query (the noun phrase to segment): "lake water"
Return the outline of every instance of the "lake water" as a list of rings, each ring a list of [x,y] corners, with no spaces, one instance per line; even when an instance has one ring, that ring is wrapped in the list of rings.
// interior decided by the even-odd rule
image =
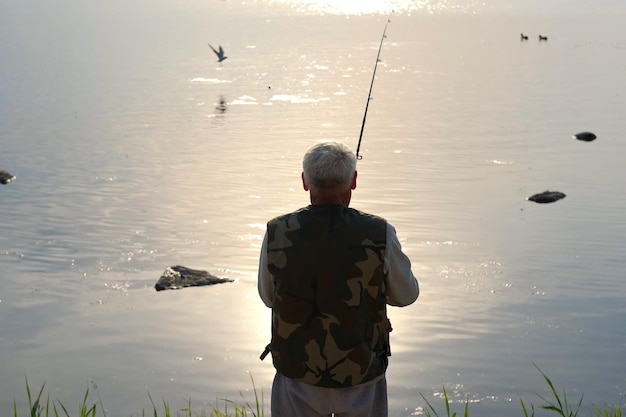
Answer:
[[[459,411],[469,398],[471,416],[522,415],[519,398],[542,405],[536,394],[550,395],[535,362],[575,404],[584,392],[584,415],[594,405],[624,404],[626,392],[626,228],[625,155],[626,107],[626,8],[622,2],[542,1],[339,3],[306,1],[81,1],[0,0],[0,167],[18,176],[14,182],[0,186],[0,410],[12,415],[13,400],[26,405],[25,377],[34,391],[46,383],[45,392],[71,409],[78,406],[87,387],[113,417],[153,411],[148,394],[160,405],[165,398],[173,408],[211,409],[220,398],[253,400],[251,375],[268,408],[273,367],[257,358],[270,337],[270,315],[256,293],[257,260],[266,220],[309,203],[299,181],[301,154],[319,138],[343,140],[356,148],[376,55],[389,10],[394,9],[383,46],[363,136],[353,207],[381,215],[394,224],[422,287],[418,303],[404,309],[389,308],[394,329],[388,378],[391,416],[421,415],[425,397],[442,410],[444,387]],[[153,286],[166,267],[179,264],[235,279],[236,283],[156,293]],[[541,206],[525,199],[546,189],[565,192],[566,199]],[[571,135],[588,129],[599,136],[594,143],[575,141]],[[219,64],[207,44],[224,46],[228,59]]]

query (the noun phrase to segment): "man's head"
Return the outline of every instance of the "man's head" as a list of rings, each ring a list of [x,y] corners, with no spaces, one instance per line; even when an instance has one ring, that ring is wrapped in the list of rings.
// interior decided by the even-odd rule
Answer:
[[[303,170],[302,177],[304,190],[311,192],[311,200],[313,204],[341,203],[347,205],[350,199],[351,190],[356,188],[356,158],[353,152],[345,144],[332,141],[320,141],[306,152],[303,159]]]

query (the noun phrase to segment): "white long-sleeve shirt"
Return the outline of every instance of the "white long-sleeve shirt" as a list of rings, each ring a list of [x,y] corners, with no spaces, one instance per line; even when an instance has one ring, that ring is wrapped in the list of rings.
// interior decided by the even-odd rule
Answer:
[[[401,245],[397,237],[395,228],[387,222],[386,241],[386,248],[383,267],[386,275],[386,280],[385,284],[387,300],[387,304],[394,306],[405,306],[414,303],[419,295],[419,284],[412,272],[410,260],[402,250]],[[273,307],[274,299],[274,278],[268,269],[267,260],[267,247],[268,237],[266,232],[263,241],[260,255],[258,281],[258,290],[261,298],[267,307]]]

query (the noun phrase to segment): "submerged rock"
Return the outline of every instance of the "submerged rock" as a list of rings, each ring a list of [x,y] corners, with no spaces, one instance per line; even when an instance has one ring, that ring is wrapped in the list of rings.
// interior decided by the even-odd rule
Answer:
[[[590,132],[581,132],[574,135],[573,134],[573,138],[574,138],[581,141],[590,142],[596,139],[597,137],[594,133]]]
[[[3,184],[7,184],[16,178],[15,176],[4,170],[0,170],[0,183]]]
[[[212,275],[206,271],[193,269],[182,266],[173,266],[166,269],[155,285],[156,292],[157,291],[172,289],[177,289],[194,286],[203,286],[235,281],[227,278],[220,278]]]
[[[531,197],[527,198],[527,200],[542,204],[555,202],[566,197],[564,193],[557,191],[544,191],[544,192],[532,195]]]

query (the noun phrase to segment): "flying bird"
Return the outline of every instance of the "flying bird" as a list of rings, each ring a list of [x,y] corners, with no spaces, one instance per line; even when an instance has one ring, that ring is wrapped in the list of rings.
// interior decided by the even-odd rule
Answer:
[[[208,44],[213,51],[217,56],[218,58],[218,62],[221,62],[227,58],[224,53],[224,51],[221,45],[219,46],[219,50],[217,50],[209,44]]]

